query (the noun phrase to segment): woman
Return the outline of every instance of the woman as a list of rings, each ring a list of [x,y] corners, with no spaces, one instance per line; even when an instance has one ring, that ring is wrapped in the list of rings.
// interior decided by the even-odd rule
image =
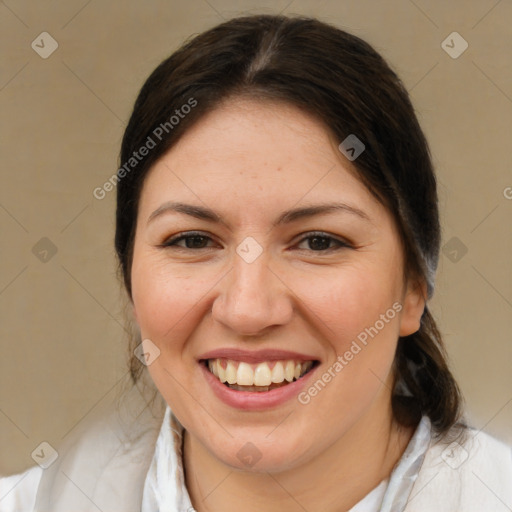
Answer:
[[[141,338],[133,342],[132,385],[112,410],[77,433],[52,466],[3,479],[1,510],[26,510],[179,511],[256,510],[395,511],[498,511],[512,508],[512,448],[463,424],[459,390],[448,367],[440,334],[427,306],[433,293],[440,238],[435,178],[427,144],[402,83],[382,58],[364,41],[315,19],[275,16],[235,18],[196,37],[158,66],[141,90],[123,139],[118,184],[116,251]]]

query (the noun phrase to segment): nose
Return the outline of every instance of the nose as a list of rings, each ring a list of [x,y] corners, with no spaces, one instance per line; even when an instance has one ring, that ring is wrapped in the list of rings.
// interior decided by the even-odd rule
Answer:
[[[236,254],[233,268],[221,282],[221,289],[212,306],[212,318],[239,335],[254,335],[261,334],[273,326],[283,325],[291,321],[293,310],[293,294],[280,277],[278,273],[270,268],[267,258],[263,254],[250,264]]]

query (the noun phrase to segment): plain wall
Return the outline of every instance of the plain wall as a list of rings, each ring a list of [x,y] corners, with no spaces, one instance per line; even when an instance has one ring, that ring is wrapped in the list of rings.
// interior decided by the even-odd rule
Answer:
[[[147,75],[185,39],[235,15],[253,13],[307,14],[319,17],[365,39],[387,58],[407,86],[431,147],[438,176],[444,247],[441,255],[435,296],[431,305],[444,334],[454,371],[467,400],[468,416],[474,425],[512,444],[512,172],[511,134],[512,130],[512,3],[492,0],[445,0],[247,1],[220,0],[162,1],[98,1],[34,2],[14,0],[0,4],[0,110],[3,116],[0,131],[1,167],[0,210],[0,336],[2,351],[0,362],[0,473],[14,473],[35,464],[29,454],[44,440],[55,446],[104,398],[113,392],[127,370],[127,335],[124,329],[124,301],[117,278],[113,246],[115,191],[108,193],[103,200],[95,199],[92,192],[116,172],[121,137],[136,96]],[[451,58],[441,44],[455,30],[470,45],[458,58]],[[49,50],[49,38],[43,45],[38,37],[45,30],[58,42],[58,49],[45,60],[31,47],[33,41]],[[462,48],[457,41],[448,45]]]

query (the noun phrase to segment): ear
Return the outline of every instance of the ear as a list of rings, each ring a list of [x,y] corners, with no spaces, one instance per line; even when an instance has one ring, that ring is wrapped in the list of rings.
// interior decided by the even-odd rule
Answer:
[[[420,327],[420,321],[425,307],[427,294],[427,287],[424,279],[408,279],[404,297],[402,301],[403,307],[400,323],[400,336],[408,336],[418,331]]]

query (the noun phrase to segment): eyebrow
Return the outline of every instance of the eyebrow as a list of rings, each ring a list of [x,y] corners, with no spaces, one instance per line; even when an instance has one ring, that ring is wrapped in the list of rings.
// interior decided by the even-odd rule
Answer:
[[[363,211],[353,206],[343,203],[328,203],[296,208],[288,210],[282,213],[277,220],[273,223],[273,227],[294,222],[298,220],[319,215],[341,211],[355,215],[366,221],[371,222],[369,216]],[[222,224],[229,228],[226,222],[215,212],[209,208],[180,202],[166,202],[152,212],[148,219],[147,223],[160,216],[166,213],[175,212],[191,216],[199,219]]]

